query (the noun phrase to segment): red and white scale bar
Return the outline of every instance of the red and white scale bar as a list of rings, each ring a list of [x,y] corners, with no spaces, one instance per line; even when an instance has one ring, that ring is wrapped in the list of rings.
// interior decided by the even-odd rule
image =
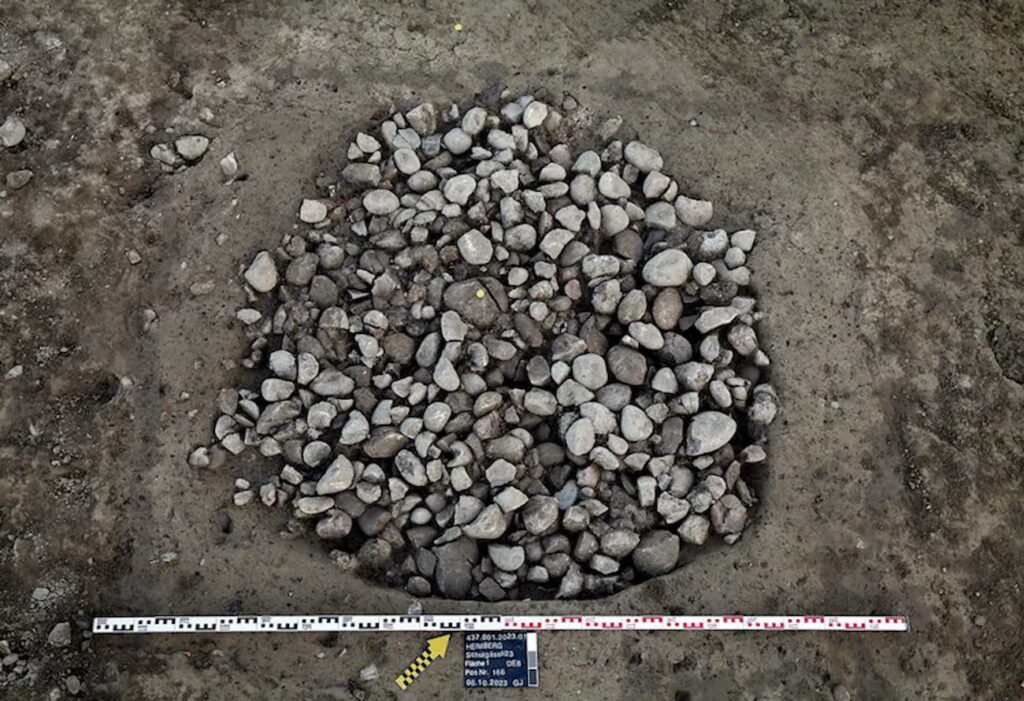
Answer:
[[[93,634],[187,633],[359,632],[396,631],[410,632],[547,630],[578,631],[608,631],[612,630],[667,631],[710,630],[723,631],[774,631],[904,632],[909,630],[908,618],[901,616],[823,616],[811,615],[777,616],[724,615],[716,616],[621,615],[599,616],[421,615],[288,615],[240,616],[161,616],[96,618],[93,622]]]

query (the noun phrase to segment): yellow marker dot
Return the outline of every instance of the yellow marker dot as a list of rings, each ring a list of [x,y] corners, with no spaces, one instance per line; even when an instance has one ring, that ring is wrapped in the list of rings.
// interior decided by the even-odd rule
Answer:
[[[480,299],[484,298],[486,293],[484,289],[478,289],[476,292],[476,297]]]
[[[455,23],[453,27],[454,31],[459,32],[461,32],[464,26],[460,23]]]

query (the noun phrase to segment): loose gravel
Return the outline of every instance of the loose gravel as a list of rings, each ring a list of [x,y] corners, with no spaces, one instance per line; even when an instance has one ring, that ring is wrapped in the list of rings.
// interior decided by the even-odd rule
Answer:
[[[348,162],[328,196],[303,200],[296,210],[302,231],[286,235],[280,247],[256,252],[241,274],[252,303],[236,315],[252,344],[242,364],[265,373],[260,385],[221,390],[212,446],[195,448],[188,463],[201,469],[250,447],[283,463],[280,473],[259,486],[237,480],[234,504],[259,503],[289,512],[291,529],[307,529],[329,543],[336,561],[362,569],[415,595],[487,599],[602,596],[676,568],[712,538],[731,544],[740,539],[756,500],[748,478],[767,455],[761,445],[778,409],[777,395],[765,378],[769,360],[754,329],[759,318],[746,261],[757,239],[755,231],[712,229],[713,204],[681,194],[658,151],[639,141],[606,139],[600,148],[574,153],[569,145],[586,141],[584,127],[552,105],[526,95],[503,104],[440,111],[430,103],[393,115],[348,145]],[[194,135],[163,149],[169,166],[202,158],[209,141]],[[619,127],[614,120],[597,131],[607,136]]]

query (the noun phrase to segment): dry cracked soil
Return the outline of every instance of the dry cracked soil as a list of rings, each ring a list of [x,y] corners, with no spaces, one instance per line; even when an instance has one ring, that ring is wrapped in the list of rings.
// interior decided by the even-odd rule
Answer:
[[[23,369],[0,381],[0,637],[19,658],[0,670],[0,696],[12,699],[69,698],[68,686],[90,699],[326,699],[464,696],[459,655],[441,661],[404,693],[391,680],[421,649],[423,635],[360,635],[88,637],[90,616],[108,614],[406,610],[409,595],[363,581],[337,568],[312,539],[281,537],[282,524],[260,509],[228,506],[234,477],[266,478],[274,464],[248,456],[214,472],[187,467],[188,450],[208,438],[218,388],[235,385],[245,341],[231,317],[244,302],[239,265],[294,225],[298,201],[338,174],[348,140],[388,106],[463,100],[498,87],[573,97],[598,120],[615,115],[662,152],[685,192],[716,202],[715,225],[760,231],[752,263],[783,413],[770,434],[771,465],[755,522],[737,545],[702,552],[679,570],[603,600],[499,604],[425,601],[426,612],[901,613],[913,624],[907,634],[759,633],[554,633],[541,636],[541,687],[533,691],[492,691],[493,697],[709,699],[1021,699],[1024,680],[1024,440],[1020,417],[1024,386],[1024,17],[1020,2],[589,2],[206,2],[5,0],[0,7],[0,58],[14,68],[0,88],[0,115],[18,114],[28,129],[23,143],[0,152],[0,173],[30,168],[34,179],[0,199],[0,366]],[[164,174],[148,153],[154,144],[188,132],[213,140],[204,160],[180,173]],[[225,185],[216,161],[233,150],[245,176]],[[46,636],[62,620],[73,624],[70,645],[53,648]],[[378,681],[360,682],[358,671],[372,662],[382,672]],[[192,295],[195,283],[213,283],[209,294]],[[144,309],[159,316],[146,330]]]

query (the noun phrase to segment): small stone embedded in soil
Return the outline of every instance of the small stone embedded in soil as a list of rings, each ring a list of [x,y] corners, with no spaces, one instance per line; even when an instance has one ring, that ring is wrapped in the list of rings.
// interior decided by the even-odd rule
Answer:
[[[749,287],[754,231],[702,230],[712,216],[711,203],[682,195],[660,152],[639,141],[606,141],[621,124],[611,124],[596,151],[574,152],[573,143],[586,140],[576,114],[561,115],[558,101],[505,95],[495,110],[479,105],[460,111],[423,103],[357,135],[338,152],[349,155],[296,206],[299,222],[278,242],[266,241],[244,269],[245,297],[234,317],[249,346],[241,362],[253,379],[218,395],[214,444],[191,447],[185,454],[190,468],[205,469],[251,447],[277,463],[272,472],[236,480],[233,503],[285,510],[293,529],[306,530],[353,565],[417,597],[507,599],[606,595],[680,567],[692,549],[711,541],[736,542],[755,517],[752,473],[767,469],[763,443],[780,404],[767,378],[769,359],[756,331],[760,315]],[[210,144],[181,140],[152,149],[168,171],[200,159]],[[239,171],[230,153],[220,165],[229,180]]]
[[[25,138],[27,131],[23,121],[18,117],[10,114],[0,126],[0,141],[6,148],[12,148],[20,144]]]
[[[175,140],[174,145],[179,155],[186,161],[191,162],[199,160],[206,152],[209,147],[210,141],[207,137],[200,135],[186,135]]]

